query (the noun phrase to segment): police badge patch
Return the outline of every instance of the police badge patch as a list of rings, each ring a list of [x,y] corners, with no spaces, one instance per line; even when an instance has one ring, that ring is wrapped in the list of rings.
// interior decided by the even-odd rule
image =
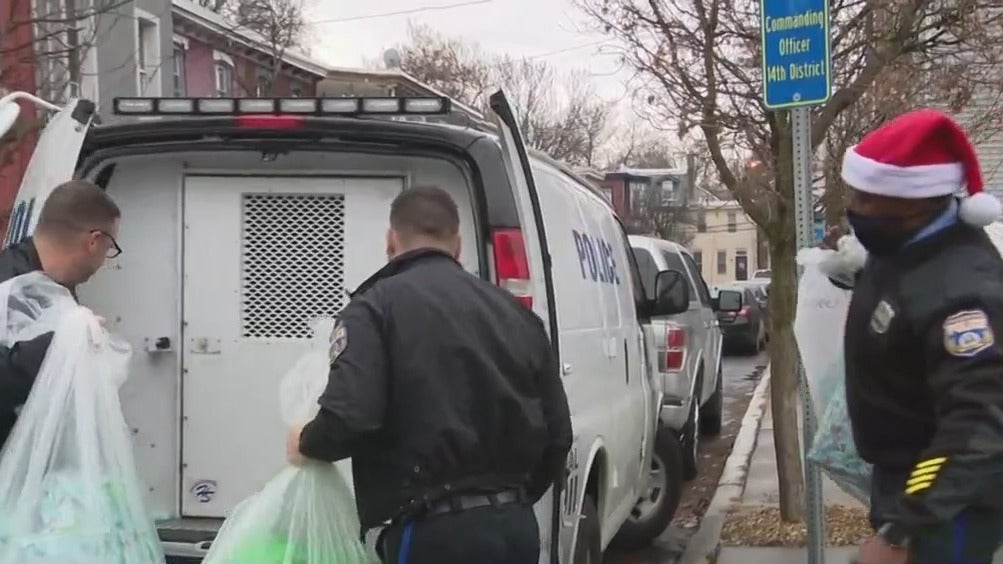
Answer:
[[[329,360],[332,364],[337,360],[347,347],[347,330],[340,320],[336,322],[331,334],[329,352]]]
[[[943,324],[944,334],[944,346],[947,353],[957,357],[972,357],[992,347],[995,343],[995,337],[987,316],[982,310],[965,310],[954,314],[946,318]]]

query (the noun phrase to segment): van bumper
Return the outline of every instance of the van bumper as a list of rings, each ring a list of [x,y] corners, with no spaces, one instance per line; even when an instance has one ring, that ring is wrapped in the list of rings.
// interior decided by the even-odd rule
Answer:
[[[660,408],[660,422],[662,426],[676,430],[680,432],[687,421],[692,387],[689,376],[684,372],[676,371],[661,373],[664,390],[662,404]]]

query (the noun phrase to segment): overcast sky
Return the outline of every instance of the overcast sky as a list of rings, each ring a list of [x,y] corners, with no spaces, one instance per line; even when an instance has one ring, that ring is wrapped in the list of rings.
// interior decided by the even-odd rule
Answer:
[[[604,37],[588,31],[584,15],[568,0],[374,0],[348,3],[342,0],[312,0],[309,15],[312,56],[334,66],[359,67],[370,61],[381,61],[384,49],[405,40],[409,22],[427,25],[447,35],[462,37],[479,44],[483,51],[544,59],[561,69],[570,70],[583,67],[593,74],[600,94],[611,101],[623,98],[626,73],[619,71],[617,60],[602,43]]]

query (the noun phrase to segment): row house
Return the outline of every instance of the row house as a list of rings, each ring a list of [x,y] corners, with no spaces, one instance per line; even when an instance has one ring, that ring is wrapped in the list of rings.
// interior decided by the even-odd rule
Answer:
[[[237,97],[283,97],[314,96],[319,82],[328,75],[327,68],[296,49],[272,44],[266,37],[238,25],[190,0],[173,0],[172,65],[168,82],[170,87],[164,92],[143,92],[146,96]],[[158,59],[154,56],[150,56],[151,62]]]
[[[57,103],[82,96],[96,102],[100,122],[113,122],[112,101],[115,97],[144,96],[242,97],[251,96],[315,96],[317,83],[327,76],[327,68],[295,49],[274,48],[263,36],[240,26],[190,0],[2,0],[0,10],[0,92],[23,90]],[[34,146],[37,129],[45,122],[36,118],[35,108],[25,104],[18,124],[0,147],[0,227],[6,224],[6,213],[12,204]]]

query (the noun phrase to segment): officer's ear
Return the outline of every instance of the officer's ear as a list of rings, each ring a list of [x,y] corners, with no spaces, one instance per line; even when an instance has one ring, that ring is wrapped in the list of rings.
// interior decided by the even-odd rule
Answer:
[[[393,233],[393,229],[388,229],[386,233],[386,253],[388,261],[392,259],[396,253],[395,239]]]
[[[462,239],[458,233],[454,238],[453,244],[452,255],[455,259],[459,260],[462,244]]]

